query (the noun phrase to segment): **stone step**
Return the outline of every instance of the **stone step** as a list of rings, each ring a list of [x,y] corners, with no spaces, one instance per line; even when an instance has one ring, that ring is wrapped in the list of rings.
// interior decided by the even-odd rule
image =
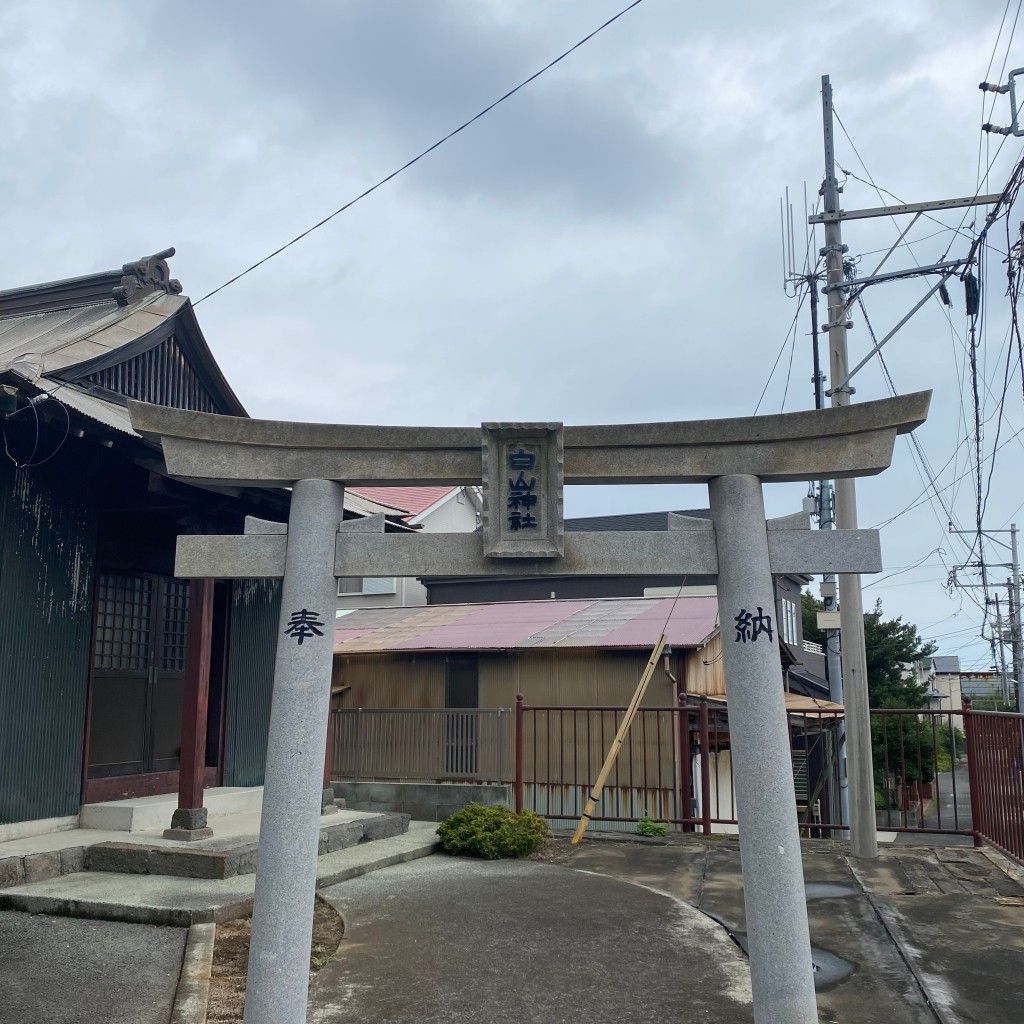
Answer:
[[[187,927],[195,923],[227,921],[251,913],[255,876],[251,873],[220,879],[82,871],[0,891],[0,910]],[[317,888],[332,885],[387,866],[427,856],[437,851],[436,823],[413,823],[408,832],[378,841],[365,842],[318,857]]]
[[[88,804],[81,806],[79,828],[116,831],[135,832],[168,827],[178,801],[177,794],[160,795]],[[209,818],[261,811],[263,787],[216,787],[204,790],[203,799]]]
[[[86,870],[127,874],[165,875],[185,878],[224,879],[256,872],[259,836],[250,836],[225,841],[216,839],[204,840],[187,845],[149,844],[134,842],[104,842],[89,847],[85,852]],[[319,854],[324,855],[360,844],[404,834],[408,831],[410,815],[393,813],[368,814],[357,819],[324,826],[320,829]]]

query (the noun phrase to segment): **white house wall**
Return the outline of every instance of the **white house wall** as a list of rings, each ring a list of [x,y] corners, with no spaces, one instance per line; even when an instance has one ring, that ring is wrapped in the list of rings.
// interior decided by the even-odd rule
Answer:
[[[478,523],[476,507],[463,487],[458,492],[422,515],[413,518],[411,522],[424,532],[441,533],[471,533],[477,529]],[[344,594],[338,596],[336,608],[340,610],[385,607],[410,607],[423,606],[428,603],[428,590],[414,577],[396,577],[394,593]]]

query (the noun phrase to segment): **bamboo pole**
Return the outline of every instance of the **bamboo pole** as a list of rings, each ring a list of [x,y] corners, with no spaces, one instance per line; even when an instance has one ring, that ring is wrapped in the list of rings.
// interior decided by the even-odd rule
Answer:
[[[579,844],[601,797],[602,790],[613,767],[622,744],[635,716],[667,642],[666,635],[662,633],[645,668],[631,702],[624,715],[597,779],[593,786],[582,816],[571,841],[574,846]]]

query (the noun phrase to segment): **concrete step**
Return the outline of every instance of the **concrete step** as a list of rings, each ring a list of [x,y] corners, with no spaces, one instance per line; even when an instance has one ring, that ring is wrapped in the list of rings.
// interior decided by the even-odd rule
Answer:
[[[82,805],[80,813],[80,828],[114,831],[134,832],[169,827],[173,813],[177,806],[177,793]],[[260,811],[262,805],[263,787],[217,787],[204,790],[204,805],[207,809],[209,818]]]
[[[175,876],[185,878],[224,879],[255,872],[258,852],[258,834],[227,839],[212,838],[188,844],[177,843],[105,842],[90,846],[86,851],[86,869],[92,871]],[[408,831],[410,815],[393,813],[352,815],[351,819],[323,825],[320,830],[319,855],[333,853],[353,846],[401,835]]]
[[[255,875],[242,873],[226,879],[188,878],[163,875],[126,875],[117,873],[85,871],[0,891],[0,909],[46,914],[187,927],[195,923],[222,922],[251,913]],[[384,867],[430,855],[439,849],[435,823],[413,822],[406,833],[326,853],[317,859],[317,888],[322,888]]]

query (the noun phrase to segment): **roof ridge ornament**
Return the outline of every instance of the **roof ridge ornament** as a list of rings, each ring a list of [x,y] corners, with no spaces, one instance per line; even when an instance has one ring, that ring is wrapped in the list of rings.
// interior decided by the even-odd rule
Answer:
[[[144,257],[133,263],[127,263],[122,266],[122,276],[120,284],[112,289],[112,294],[119,306],[126,306],[137,297],[159,290],[172,295],[182,294],[181,282],[172,278],[167,259],[174,256],[176,251],[173,246],[148,257]]]

